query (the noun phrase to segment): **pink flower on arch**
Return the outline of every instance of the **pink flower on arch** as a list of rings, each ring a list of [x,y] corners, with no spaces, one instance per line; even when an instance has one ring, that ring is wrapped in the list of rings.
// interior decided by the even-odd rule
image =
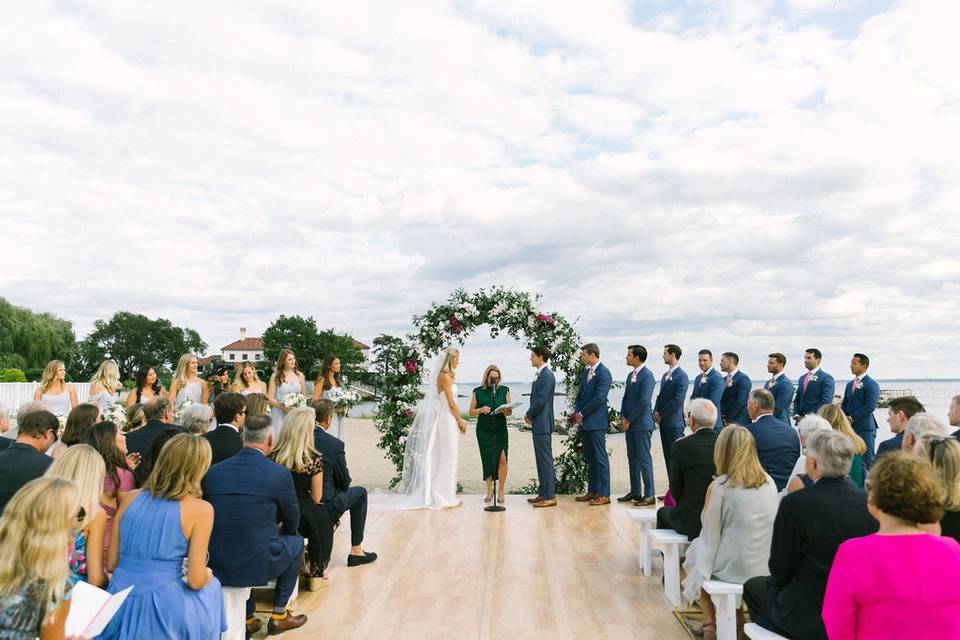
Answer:
[[[451,331],[455,334],[459,334],[462,330],[462,325],[455,315],[451,315],[448,320]]]
[[[407,359],[404,364],[406,372],[415,375],[418,371],[418,367],[416,362],[412,359]]]
[[[551,316],[547,314],[539,313],[536,318],[539,322],[543,322],[552,325],[556,325],[556,320]]]
[[[414,414],[413,410],[409,408],[405,408],[402,413],[404,417],[409,418],[407,419],[411,418],[415,415]]]

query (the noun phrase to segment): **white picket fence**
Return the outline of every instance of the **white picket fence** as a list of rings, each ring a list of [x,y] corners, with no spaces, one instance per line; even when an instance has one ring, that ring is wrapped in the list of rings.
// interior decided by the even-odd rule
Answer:
[[[35,391],[39,388],[39,383],[35,382],[30,382],[26,383],[0,383],[0,402],[10,409],[15,413],[18,408],[25,403],[32,401]],[[72,383],[76,390],[78,403],[84,402],[88,399],[90,383]]]

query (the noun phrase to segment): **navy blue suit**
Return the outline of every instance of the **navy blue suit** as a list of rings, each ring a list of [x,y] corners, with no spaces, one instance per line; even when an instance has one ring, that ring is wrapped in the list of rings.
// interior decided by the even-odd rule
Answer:
[[[678,366],[672,373],[668,372],[663,375],[654,408],[654,412],[660,415],[660,435],[666,466],[669,471],[672,457],[672,448],[675,441],[682,437],[686,425],[684,418],[684,402],[689,381],[686,373]]]
[[[630,480],[630,493],[637,497],[651,497],[655,496],[653,465],[650,446],[654,423],[652,415],[652,398],[655,385],[655,377],[645,365],[635,376],[633,371],[626,378],[624,394],[620,411],[623,418],[628,422],[629,426],[625,434]]]
[[[725,384],[721,400],[721,416],[726,424],[737,424],[743,426],[750,421],[747,411],[747,400],[752,387],[752,382],[746,374],[738,370],[731,378],[729,387]]]
[[[880,389],[878,383],[865,373],[861,378],[859,388],[853,389],[853,380],[847,383],[841,405],[842,412],[849,417],[854,431],[866,442],[867,448],[863,458],[868,470],[872,465],[874,458],[874,446],[876,434],[878,427],[874,414],[879,399]]]
[[[835,389],[835,382],[833,377],[821,369],[815,374],[816,380],[811,379],[804,390],[803,380],[807,377],[806,373],[798,380],[794,405],[794,414],[801,417],[809,413],[816,414],[820,407],[832,403]]]
[[[714,429],[719,432],[723,425],[721,407],[721,399],[724,392],[724,382],[723,375],[715,369],[711,369],[705,374],[701,372],[689,382],[692,388],[691,399],[701,398],[705,398],[711,401],[715,406],[717,410],[717,417]]]
[[[882,442],[877,446],[877,450],[874,459],[875,459],[881,455],[887,453],[901,451],[904,432],[896,433],[893,437]]]
[[[334,526],[345,512],[350,511],[351,543],[354,547],[363,543],[368,501],[367,490],[361,486],[351,486],[351,477],[347,466],[344,443],[318,426],[314,430],[314,447],[323,457],[323,492],[321,500],[321,508],[325,516],[324,524],[328,524],[329,528],[324,527],[321,548],[315,557],[325,567],[329,561],[332,548]],[[310,548],[311,557],[314,551]]]
[[[609,497],[610,488],[609,462],[605,444],[606,431],[609,427],[609,418],[607,397],[612,384],[611,374],[606,366],[599,362],[596,366],[592,378],[588,381],[588,370],[583,373],[575,404],[575,412],[582,416],[581,432],[583,440],[583,451],[588,470],[588,493],[603,497]]]
[[[800,441],[796,429],[785,423],[774,418],[772,414],[761,415],[756,421],[744,425],[751,433],[755,440],[759,459],[762,466],[775,482],[779,492],[787,485],[791,473],[800,455]]]
[[[553,373],[546,365],[536,376],[532,385],[529,408],[525,415],[531,421],[532,435],[539,483],[538,496],[547,499],[555,499],[555,470],[552,452],[552,434],[555,429],[554,406],[554,396],[556,381]]]
[[[791,423],[791,415],[790,411],[794,392],[794,387],[785,374],[778,376],[775,383],[771,385],[771,381],[768,380],[764,385],[764,389],[770,392],[774,397],[775,408],[774,413],[774,417],[783,422],[789,424]]]
[[[276,578],[275,606],[286,608],[298,578],[304,539],[298,534],[300,511],[290,471],[270,460],[259,450],[246,447],[233,456],[211,467],[202,481],[203,498],[215,508],[215,518],[209,546],[209,565],[224,587],[247,587],[263,585]],[[247,614],[252,614],[252,597],[247,606]]]

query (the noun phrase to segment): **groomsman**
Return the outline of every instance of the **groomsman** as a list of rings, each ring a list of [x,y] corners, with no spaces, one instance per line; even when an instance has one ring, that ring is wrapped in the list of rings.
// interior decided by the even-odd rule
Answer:
[[[820,365],[822,358],[821,350],[815,348],[805,349],[804,358],[804,365],[807,371],[798,381],[794,406],[794,419],[797,424],[804,415],[811,413],[816,413],[823,405],[832,404],[835,386],[834,378],[828,373],[821,370]]]
[[[557,505],[555,494],[555,471],[552,453],[552,434],[555,428],[554,407],[555,376],[547,365],[551,352],[546,346],[537,346],[531,350],[530,362],[537,370],[531,391],[530,406],[523,420],[531,426],[539,486],[538,495],[527,500],[535,507],[551,507]]]
[[[679,360],[682,354],[681,348],[673,343],[664,346],[663,359],[669,370],[662,377],[659,391],[654,408],[654,422],[660,426],[660,433],[665,462],[669,471],[672,458],[671,452],[674,442],[682,436],[685,428],[684,411],[684,402],[689,380],[687,375],[679,366]]]
[[[725,352],[721,359],[721,370],[726,374],[724,378],[724,388],[722,396],[720,409],[724,425],[733,424],[744,426],[751,422],[747,411],[747,400],[751,390],[752,382],[746,374],[738,370],[739,356],[732,352]]]
[[[776,352],[768,355],[767,370],[773,377],[764,384],[764,389],[768,391],[774,396],[775,404],[774,417],[779,420],[789,425],[790,419],[790,410],[794,392],[794,386],[784,374],[786,359],[785,355]]]
[[[627,351],[625,363],[633,369],[627,376],[621,408],[621,427],[625,434],[630,480],[630,492],[619,498],[617,502],[627,502],[632,500],[636,506],[650,506],[656,504],[654,484],[653,464],[651,454],[651,438],[654,427],[652,412],[652,397],[656,379],[645,365],[647,351],[645,347],[638,345],[630,345]]]
[[[842,411],[848,418],[854,431],[863,439],[867,446],[866,451],[863,457],[865,465],[869,469],[873,462],[876,433],[878,428],[874,413],[877,407],[880,390],[878,383],[866,373],[869,366],[869,358],[861,353],[855,353],[851,359],[850,368],[851,372],[855,377],[846,386],[841,406]]]
[[[581,348],[581,360],[586,366],[575,403],[574,421],[580,426],[583,445],[583,451],[588,470],[588,486],[587,493],[574,499],[579,502],[588,502],[592,506],[610,504],[610,485],[609,462],[605,444],[605,438],[609,423],[607,397],[613,380],[608,369],[601,363],[599,346],[593,343],[588,343]]]
[[[719,432],[723,425],[720,408],[721,399],[724,389],[723,376],[713,368],[712,352],[708,349],[701,349],[698,354],[698,366],[702,373],[690,382],[693,388],[691,399],[704,398],[712,402],[717,409],[717,418],[714,430]]]

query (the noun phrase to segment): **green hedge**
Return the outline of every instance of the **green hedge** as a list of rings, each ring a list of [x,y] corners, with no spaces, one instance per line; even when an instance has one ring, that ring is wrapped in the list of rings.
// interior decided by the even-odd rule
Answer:
[[[0,370],[0,382],[27,382],[27,378],[24,372],[18,368],[8,368]]]

